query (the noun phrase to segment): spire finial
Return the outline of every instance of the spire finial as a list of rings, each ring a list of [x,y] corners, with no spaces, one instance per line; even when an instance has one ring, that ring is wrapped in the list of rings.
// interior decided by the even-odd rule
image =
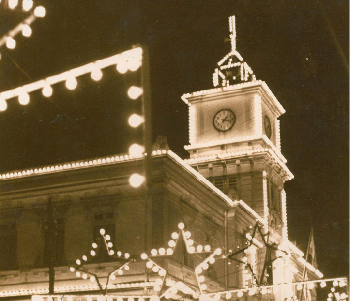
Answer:
[[[236,30],[235,17],[234,15],[229,17],[229,28],[230,32],[231,48],[231,52],[234,52],[236,49]]]

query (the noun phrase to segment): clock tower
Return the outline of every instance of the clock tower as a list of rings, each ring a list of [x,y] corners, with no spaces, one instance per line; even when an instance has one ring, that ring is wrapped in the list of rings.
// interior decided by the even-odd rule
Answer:
[[[229,21],[231,50],[223,59],[219,61],[213,75],[213,89],[184,94],[182,98],[189,108],[189,144],[184,148],[191,154],[187,162],[226,194],[234,200],[242,200],[258,213],[265,220],[268,227],[274,229],[276,234],[280,239],[287,238],[286,202],[284,188],[284,182],[293,178],[292,174],[286,166],[286,160],[281,152],[279,117],[286,112],[264,81],[257,80],[252,70],[236,49],[235,16],[230,16]]]

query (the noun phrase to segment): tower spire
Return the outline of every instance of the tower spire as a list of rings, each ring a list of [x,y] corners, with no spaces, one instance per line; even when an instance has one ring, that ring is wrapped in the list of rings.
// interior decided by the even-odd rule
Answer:
[[[230,34],[231,50],[222,60],[217,63],[217,67],[213,74],[213,83],[214,87],[221,86],[223,87],[239,83],[257,80],[252,70],[239,53],[236,49],[236,24],[235,15],[229,17],[229,28]]]
[[[230,33],[231,47],[231,52],[234,52],[236,49],[236,30],[235,17],[234,15],[229,17],[229,29]]]

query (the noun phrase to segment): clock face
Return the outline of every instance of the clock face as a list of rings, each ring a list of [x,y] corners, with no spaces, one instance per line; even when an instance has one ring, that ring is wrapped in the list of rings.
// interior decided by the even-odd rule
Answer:
[[[235,123],[236,118],[234,113],[231,110],[227,109],[223,109],[219,111],[214,115],[213,122],[214,127],[219,131],[225,132],[231,129]]]
[[[268,138],[271,138],[272,133],[272,129],[270,120],[267,115],[266,117],[265,115],[264,120],[264,125],[265,133]]]

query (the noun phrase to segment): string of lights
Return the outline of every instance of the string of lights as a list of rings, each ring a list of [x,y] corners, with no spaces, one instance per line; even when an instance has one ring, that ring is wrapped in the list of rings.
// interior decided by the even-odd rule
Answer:
[[[32,33],[32,30],[30,26],[37,18],[41,18],[45,17],[46,13],[46,9],[42,6],[37,6],[33,11],[30,16],[26,18],[26,19],[4,35],[0,39],[0,48],[6,44],[6,47],[10,49],[15,49],[16,45],[16,41],[15,38],[17,34],[21,33],[25,37],[30,37]],[[33,6],[33,0],[24,0],[22,3],[23,11],[30,11]],[[9,0],[9,6],[12,10],[17,6],[18,2],[17,0]]]

